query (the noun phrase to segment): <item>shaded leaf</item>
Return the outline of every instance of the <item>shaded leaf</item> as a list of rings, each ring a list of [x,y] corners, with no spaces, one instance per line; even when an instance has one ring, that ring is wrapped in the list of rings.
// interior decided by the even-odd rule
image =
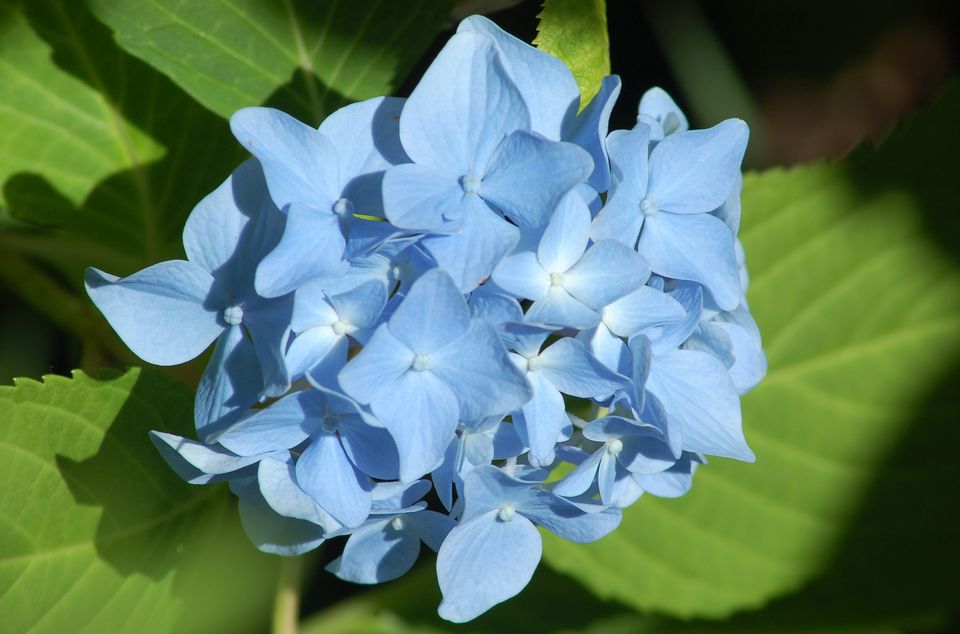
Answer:
[[[960,258],[955,197],[960,167],[952,158],[960,132],[960,92],[955,84],[934,108],[894,134],[878,152],[864,148],[841,164],[820,164],[747,176],[744,183],[742,236],[751,270],[750,305],[763,332],[770,363],[769,377],[744,400],[745,433],[758,458],[756,466],[715,459],[698,473],[693,491],[681,500],[644,498],[626,512],[621,528],[599,542],[585,547],[545,538],[545,559],[598,594],[637,607],[686,616],[718,616],[761,605],[819,580],[810,589],[822,595],[816,609],[843,616],[923,612],[957,605],[951,576],[960,560],[960,532],[947,504],[960,481],[960,468],[952,454],[959,440],[956,388],[936,390],[940,380],[955,381],[960,340]],[[794,616],[805,614],[800,604],[793,606]]]
[[[124,0],[90,0],[93,11],[115,31],[117,43],[167,75],[202,104],[224,117],[243,107],[262,103],[301,70],[303,75],[302,91],[288,91],[285,98],[296,103],[296,114],[307,114],[316,122],[343,103],[392,93],[433,37],[449,11],[450,2],[430,0],[391,2],[384,0],[356,0],[349,2],[311,2],[304,0],[227,0],[187,3],[176,0],[149,0],[131,3]]]

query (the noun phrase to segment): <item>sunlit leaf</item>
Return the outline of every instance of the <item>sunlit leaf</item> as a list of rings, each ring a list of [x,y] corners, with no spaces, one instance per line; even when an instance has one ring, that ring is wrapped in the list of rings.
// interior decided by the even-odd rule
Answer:
[[[187,430],[193,417],[188,389],[158,376],[135,369],[94,379],[77,371],[72,379],[49,375],[42,383],[21,379],[15,387],[0,387],[0,548],[0,632],[158,632],[253,631],[264,626],[275,575],[273,559],[256,551],[243,535],[230,494],[222,487],[192,487],[180,481],[159,457],[146,435],[150,428]]]
[[[580,88],[582,106],[587,104],[598,91],[602,78],[610,73],[609,41],[607,25],[605,0],[545,0],[539,18],[538,34],[534,42],[537,47],[559,58],[570,68]]]

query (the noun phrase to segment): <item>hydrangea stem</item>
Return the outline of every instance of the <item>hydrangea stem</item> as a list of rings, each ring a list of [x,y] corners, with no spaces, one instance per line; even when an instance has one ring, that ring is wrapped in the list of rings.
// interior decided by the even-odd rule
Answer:
[[[283,557],[279,567],[277,591],[275,597],[271,632],[274,634],[296,634],[299,622],[299,610],[300,596],[303,568],[303,556]]]

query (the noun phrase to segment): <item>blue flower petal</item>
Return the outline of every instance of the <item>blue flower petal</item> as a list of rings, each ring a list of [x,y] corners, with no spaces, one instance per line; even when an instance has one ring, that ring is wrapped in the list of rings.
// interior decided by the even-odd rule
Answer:
[[[442,618],[455,622],[466,622],[478,616],[493,606],[516,595],[528,584],[541,558],[542,544],[538,531],[530,521],[517,513],[508,521],[500,520],[500,510],[491,510],[469,521],[463,522],[450,532],[440,549],[437,560],[437,575],[443,598],[438,611]]]
[[[479,190],[480,195],[498,208],[508,217],[523,228],[534,229],[545,224],[562,197],[587,178],[593,170],[593,161],[587,152],[574,144],[551,141],[525,131],[517,131],[505,138],[492,158],[483,175]]]
[[[159,263],[124,278],[119,278],[92,268],[86,270],[85,281],[87,293],[126,345],[138,356],[148,362],[160,365],[173,365],[186,362],[203,352],[223,330],[220,312],[225,306],[205,306],[213,281],[209,273],[191,262],[175,260]]]

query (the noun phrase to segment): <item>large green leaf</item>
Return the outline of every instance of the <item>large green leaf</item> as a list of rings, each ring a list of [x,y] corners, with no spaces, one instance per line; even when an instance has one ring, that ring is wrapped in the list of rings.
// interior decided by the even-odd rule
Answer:
[[[22,12],[10,14],[15,23],[31,32],[30,38],[49,48],[60,73],[76,84],[96,90],[105,108],[99,117],[118,138],[109,140],[108,147],[116,146],[135,129],[144,132],[165,151],[160,161],[155,155],[133,154],[126,168],[100,179],[78,205],[41,167],[21,170],[6,181],[4,191],[11,215],[33,227],[0,233],[0,248],[60,264],[71,283],[80,284],[82,267],[92,264],[122,275],[159,260],[182,255],[179,236],[188,211],[208,192],[218,184],[242,158],[244,152],[231,137],[226,122],[200,106],[162,75],[118,48],[105,27],[94,19],[80,3],[51,0],[39,3],[24,3]],[[25,147],[24,152],[40,163],[67,150],[58,143],[41,152]],[[69,130],[70,116],[45,122],[51,130]],[[77,173],[84,173],[85,165],[77,162]],[[35,110],[44,108],[40,98]]]
[[[960,480],[960,467],[954,455],[958,440],[956,383],[960,345],[960,276],[955,186],[960,180],[960,164],[953,158],[960,136],[960,92],[955,84],[933,109],[893,135],[878,152],[865,148],[845,161],[749,175],[744,182],[742,237],[753,277],[748,298],[763,333],[770,363],[769,377],[744,400],[745,432],[758,457],[755,466],[716,459],[698,473],[692,493],[680,500],[644,498],[626,512],[622,527],[606,538],[586,547],[548,538],[544,556],[554,567],[575,577],[601,597],[614,598],[632,606],[686,616],[718,616],[759,605],[808,585],[822,598],[817,610],[833,609],[837,615],[927,610],[956,603],[954,571],[960,562],[960,529],[951,514]]]
[[[49,375],[43,383],[20,379],[15,387],[0,387],[0,548],[0,632],[122,632],[245,631],[264,625],[275,575],[274,560],[256,551],[240,530],[236,510],[225,487],[192,487],[180,481],[159,457],[146,436],[150,428],[186,430],[193,417],[189,390],[164,378],[135,369],[95,379],[78,372],[73,379]]]
[[[285,89],[284,99],[302,115],[316,120],[342,103],[392,93],[433,37],[449,11],[450,3],[443,0],[413,0],[405,2],[370,0],[315,2],[304,0],[219,0],[207,2],[183,2],[179,0],[90,0],[94,12],[115,31],[118,44],[164,73],[200,102],[223,117],[242,107],[260,104],[299,74],[298,90]]]
[[[545,0],[539,17],[538,34],[534,41],[536,46],[562,60],[571,70],[578,84],[581,94],[581,107],[585,106],[599,90],[602,78],[610,73],[609,40],[607,26],[605,0]]]
[[[31,29],[26,19],[7,2],[0,2],[0,131],[0,185],[12,174],[28,171],[43,176],[72,203],[79,204],[98,181],[110,174],[159,157],[164,149],[124,118],[105,95],[64,71],[53,62],[51,47]]]

